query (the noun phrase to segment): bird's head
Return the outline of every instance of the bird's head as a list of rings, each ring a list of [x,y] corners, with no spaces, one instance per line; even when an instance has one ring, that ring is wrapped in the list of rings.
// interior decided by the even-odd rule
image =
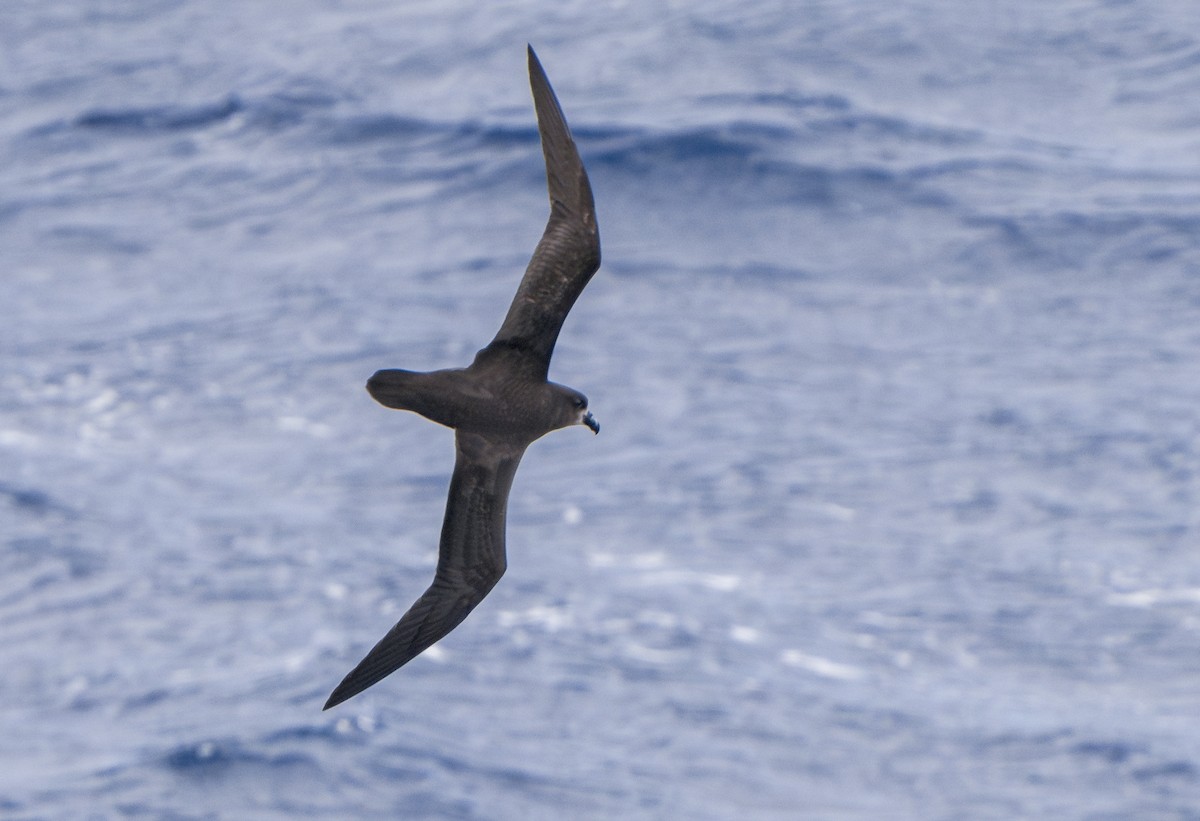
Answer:
[[[559,385],[553,385],[560,410],[560,421],[559,428],[577,424],[586,425],[595,435],[599,433],[600,426],[588,408],[588,398],[578,391]]]

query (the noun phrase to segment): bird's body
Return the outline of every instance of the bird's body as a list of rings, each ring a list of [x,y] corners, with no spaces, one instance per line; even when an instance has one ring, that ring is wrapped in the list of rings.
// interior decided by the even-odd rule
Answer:
[[[550,218],[499,332],[467,368],[422,372],[394,369],[378,371],[366,384],[371,395],[386,407],[408,410],[455,429],[456,453],[433,583],[396,624],[334,690],[325,705],[325,710],[361,692],[399,668],[455,628],[494,586],[506,569],[505,524],[508,496],[517,467],[528,445],[552,430],[580,423],[599,432],[582,393],[547,380],[549,363],[563,320],[600,263],[599,239],[590,184],[556,97],[534,52],[528,48],[529,73],[546,166],[551,208]]]
[[[502,435],[506,438],[526,438],[525,446],[555,428],[576,423],[577,419],[561,416],[561,392],[572,390],[545,380],[522,378],[503,368],[472,368],[428,372],[414,372],[394,369],[377,372],[368,383],[368,390],[377,401],[390,408],[413,411],[435,422],[465,432]]]

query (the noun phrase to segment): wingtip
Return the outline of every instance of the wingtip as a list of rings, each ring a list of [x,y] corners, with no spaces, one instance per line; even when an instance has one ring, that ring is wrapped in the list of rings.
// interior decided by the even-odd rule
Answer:
[[[346,701],[360,693],[375,682],[373,681],[365,685],[354,675],[359,671],[356,666],[331,693],[321,710],[326,711]]]
[[[531,44],[527,44],[527,54],[529,71],[531,75],[539,73],[543,75],[545,74],[544,70],[536,53]]]
[[[346,699],[345,697],[340,695],[339,692],[341,688],[339,687],[332,691],[321,710],[326,711],[339,704]]]

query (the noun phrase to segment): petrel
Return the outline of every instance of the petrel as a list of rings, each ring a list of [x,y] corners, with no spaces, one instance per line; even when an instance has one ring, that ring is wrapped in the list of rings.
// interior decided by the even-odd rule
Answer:
[[[377,683],[452,631],[490,591],[506,570],[505,521],[508,496],[522,454],[533,441],[556,429],[578,424],[600,432],[583,393],[547,380],[550,359],[564,319],[601,262],[599,238],[590,183],[559,104],[532,46],[528,47],[528,69],[546,168],[550,203],[550,217],[498,334],[467,367],[425,373],[394,369],[377,371],[366,384],[371,396],[386,407],[412,411],[455,430],[456,456],[440,540],[438,562],[432,584],[331,694],[323,709],[329,709]]]

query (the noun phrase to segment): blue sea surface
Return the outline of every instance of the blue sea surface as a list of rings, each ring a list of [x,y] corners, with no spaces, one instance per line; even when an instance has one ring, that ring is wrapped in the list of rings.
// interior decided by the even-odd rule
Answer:
[[[283,4],[185,0],[6,0],[0,7],[0,811],[4,819],[1090,819],[1200,819],[1200,6],[1192,0],[1005,0],[991,4],[885,0],[501,3],[304,0]],[[374,404],[362,387],[374,369],[464,366],[497,329],[549,211],[525,64],[525,42],[535,45],[572,125],[595,190],[605,261],[563,328],[550,377],[587,393],[603,433],[571,428],[539,440],[526,455],[509,503],[509,572],[483,604],[441,643],[356,699],[322,713],[325,696],[430,582],[452,460],[452,432]]]

